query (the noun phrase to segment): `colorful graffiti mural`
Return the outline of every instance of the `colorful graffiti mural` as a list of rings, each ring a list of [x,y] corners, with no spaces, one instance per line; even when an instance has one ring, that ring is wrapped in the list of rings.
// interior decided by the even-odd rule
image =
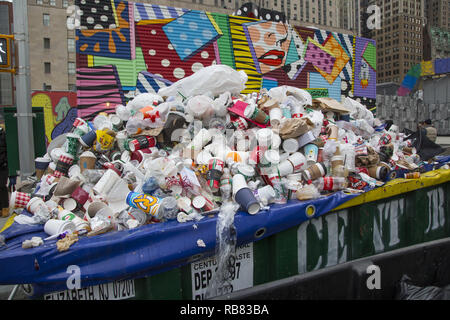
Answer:
[[[244,7],[234,15],[228,15],[156,5],[114,0],[107,1],[77,0],[76,4],[82,12],[81,30],[77,30],[77,82],[79,115],[85,118],[91,118],[102,111],[110,112],[116,104],[126,104],[127,100],[140,93],[154,92],[196,72],[202,68],[215,64],[224,64],[247,73],[248,79],[244,93],[250,93],[282,85],[289,85],[305,89],[310,88],[327,93],[340,102],[345,95],[360,101],[370,108],[376,107],[376,44],[373,40],[322,30],[289,25],[280,17],[260,11],[256,16],[267,20],[260,20],[244,12]],[[110,108],[105,110],[105,102],[109,102]]]
[[[405,76],[397,92],[398,96],[406,96],[410,94],[414,89],[419,81],[421,77],[438,75],[450,73],[450,58],[445,58],[443,59],[439,59],[428,61],[424,61],[411,67],[411,68]]]
[[[74,92],[68,92],[60,91],[62,92],[53,91],[55,92],[43,91],[36,91],[32,93],[32,107],[42,107],[44,111],[44,120],[46,140],[49,143],[58,136],[67,132],[71,129],[74,121],[77,116],[78,111],[76,107],[77,105],[77,94]]]

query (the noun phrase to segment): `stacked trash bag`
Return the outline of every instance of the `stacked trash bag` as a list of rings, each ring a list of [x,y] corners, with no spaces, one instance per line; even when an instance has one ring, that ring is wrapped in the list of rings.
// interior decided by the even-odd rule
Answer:
[[[22,224],[42,224],[49,237],[45,239],[61,239],[61,250],[65,250],[80,236],[93,236],[104,233],[136,228],[145,224],[176,220],[180,223],[195,221],[218,212],[220,206],[229,201],[238,203],[242,211],[254,216],[274,204],[284,204],[293,199],[301,201],[315,199],[340,190],[353,193],[363,193],[397,177],[410,179],[419,178],[421,173],[434,164],[434,158],[441,150],[429,153],[427,159],[421,158],[414,144],[417,139],[410,139],[395,125],[387,127],[360,103],[347,97],[342,103],[330,98],[312,99],[308,91],[288,86],[282,86],[246,95],[240,94],[245,88],[246,74],[222,65],[216,65],[202,69],[193,75],[155,93],[140,94],[128,102],[126,106],[118,105],[114,114],[99,113],[89,120],[77,118],[70,132],[58,137],[50,143],[45,154],[35,160],[36,173],[28,192],[18,191],[12,193],[10,202],[16,213],[15,222]],[[41,245],[42,239],[31,239],[23,243],[23,248]]]

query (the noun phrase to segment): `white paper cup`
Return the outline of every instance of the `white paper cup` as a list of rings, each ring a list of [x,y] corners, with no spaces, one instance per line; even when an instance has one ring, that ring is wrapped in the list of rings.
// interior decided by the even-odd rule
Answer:
[[[287,159],[292,163],[292,164],[294,168],[294,172],[297,172],[304,169],[307,162],[305,157],[302,153],[298,152],[294,153]]]
[[[68,198],[63,201],[63,208],[66,210],[70,211],[74,211],[77,207],[77,203],[74,199],[70,198]]]
[[[104,202],[98,201],[93,201],[95,202],[91,202],[87,207],[86,213],[84,216],[84,220],[88,221],[92,218],[97,214],[97,212],[106,207],[108,207]]]
[[[95,193],[100,194],[107,195],[112,188],[115,184],[120,178],[118,174],[113,170],[112,169],[108,169],[102,177],[97,183],[94,187],[93,190]]]
[[[188,146],[189,149],[193,148],[195,150],[200,150],[207,144],[211,141],[212,137],[208,130],[204,128],[200,130]]]
[[[264,128],[264,129],[260,129],[256,132],[256,136],[258,143],[261,147],[270,147],[272,144],[272,142],[274,134],[271,128]]]
[[[318,158],[318,146],[314,144],[307,144],[304,148],[305,156],[306,154],[307,164],[310,165],[311,165],[317,162]]]
[[[26,207],[26,210],[31,213],[34,214],[35,214],[38,208],[43,205],[45,206],[45,202],[41,199],[43,198],[35,197],[33,197],[28,203]]]
[[[290,154],[293,153],[297,152],[299,148],[298,142],[296,139],[292,139],[292,138],[284,141],[282,147],[285,152]]]
[[[282,142],[281,138],[278,134],[274,133],[272,139],[271,149],[274,150],[278,150],[280,147]]]
[[[288,160],[284,160],[278,167],[279,175],[283,177],[293,173],[294,171],[294,169],[292,163]]]
[[[242,174],[235,174],[232,179],[232,183],[233,197],[235,196],[238,191],[244,188],[248,188],[248,185],[245,178]]]
[[[269,113],[271,126],[274,127],[279,127],[281,123],[282,116],[282,112],[281,108],[272,108]]]
[[[74,223],[71,221],[66,221],[55,219],[51,219],[46,222],[44,226],[44,230],[48,235],[52,236],[61,234],[66,231],[72,232],[76,231],[76,227]]]
[[[266,200],[268,203],[276,197],[276,193],[273,187],[269,185],[266,186],[261,188],[260,187],[257,191],[258,195],[261,199],[262,200]]]
[[[64,152],[61,148],[54,148],[51,152],[50,154],[51,158],[55,163],[58,162],[58,161],[60,157]]]

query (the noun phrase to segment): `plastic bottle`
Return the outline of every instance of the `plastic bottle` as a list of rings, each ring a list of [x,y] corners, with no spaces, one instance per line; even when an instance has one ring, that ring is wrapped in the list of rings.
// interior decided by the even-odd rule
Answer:
[[[342,177],[322,177],[318,179],[317,179],[312,182],[315,187],[320,191],[336,191],[341,190],[345,188],[347,183],[346,178]]]
[[[231,195],[232,188],[231,183],[231,178],[230,171],[228,168],[224,168],[224,172],[220,180],[220,190],[222,197],[223,202],[224,202],[230,199]]]

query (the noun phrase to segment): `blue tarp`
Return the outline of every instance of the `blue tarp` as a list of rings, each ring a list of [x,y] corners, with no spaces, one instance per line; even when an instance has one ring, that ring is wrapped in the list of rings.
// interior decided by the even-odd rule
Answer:
[[[112,232],[92,237],[83,236],[65,252],[59,252],[56,247],[56,240],[45,241],[43,246],[24,250],[20,243],[35,236],[47,238],[42,225],[21,225],[15,222],[7,229],[1,233],[6,239],[6,248],[0,248],[0,284],[33,284],[36,295],[56,291],[65,290],[68,277],[67,268],[73,264],[81,269],[81,287],[109,282],[113,280],[134,279],[152,275],[185,265],[196,259],[213,255],[216,247],[216,229],[217,215],[194,222],[179,223],[175,221],[146,225],[135,229]],[[272,205],[270,209],[253,216],[240,211],[235,215],[234,223],[237,233],[237,246],[259,240],[296,226],[310,219],[327,213],[358,195],[346,194],[342,191],[321,198],[309,201],[290,200],[286,205]],[[313,205],[315,214],[311,217],[306,216],[306,209]],[[264,227],[265,233],[259,238],[254,234]],[[196,242],[200,239],[204,241],[206,247],[199,247]],[[450,156],[441,159],[442,163],[450,161]]]
[[[91,237],[83,236],[65,252],[59,252],[56,247],[56,240],[45,241],[43,246],[24,250],[21,246],[22,242],[35,236],[47,238],[42,225],[37,226],[21,225],[16,222],[2,233],[6,240],[7,249],[0,251],[0,284],[34,284],[35,291],[43,293],[67,289],[66,282],[68,278],[67,268],[71,265],[77,265],[81,271],[81,287],[108,282],[113,280],[138,278],[155,274],[184,265],[192,261],[192,257],[206,257],[214,254],[216,245],[216,229],[217,215],[194,222],[179,223],[175,221],[141,226],[135,229],[113,232]],[[253,216],[245,212],[237,212],[234,222],[239,245],[259,240],[300,224],[309,219],[304,210],[312,204],[315,208],[315,217],[322,215],[356,196],[338,192],[332,195],[311,201],[290,201],[285,205],[272,205],[270,209]],[[256,238],[255,233],[262,228],[267,229],[262,237]],[[201,238],[207,247],[199,247],[196,242]]]

